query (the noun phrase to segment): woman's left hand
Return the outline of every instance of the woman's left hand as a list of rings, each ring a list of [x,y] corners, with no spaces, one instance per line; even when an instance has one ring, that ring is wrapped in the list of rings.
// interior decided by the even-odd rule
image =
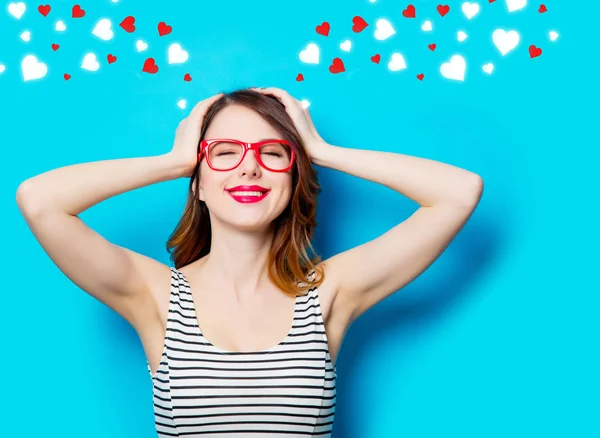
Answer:
[[[317,132],[308,109],[303,107],[301,102],[293,97],[286,91],[282,89],[274,87],[258,88],[252,87],[248,89],[260,92],[264,94],[270,94],[278,98],[284,105],[288,114],[292,119],[302,138],[307,153],[312,162],[319,159],[321,154],[325,153],[327,149],[330,145],[323,140]]]

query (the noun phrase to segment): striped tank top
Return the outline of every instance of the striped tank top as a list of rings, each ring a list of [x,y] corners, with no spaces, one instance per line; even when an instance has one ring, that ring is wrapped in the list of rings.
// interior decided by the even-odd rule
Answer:
[[[153,376],[148,362],[148,369],[152,380],[155,424],[159,437],[248,437],[271,436],[296,437],[330,437],[334,420],[336,400],[336,369],[331,362],[317,288],[311,288],[306,294],[296,298],[293,323],[287,336],[277,346],[257,352],[229,352],[214,346],[203,336],[198,323],[189,284],[183,273],[172,266],[170,300],[164,345],[159,367]]]

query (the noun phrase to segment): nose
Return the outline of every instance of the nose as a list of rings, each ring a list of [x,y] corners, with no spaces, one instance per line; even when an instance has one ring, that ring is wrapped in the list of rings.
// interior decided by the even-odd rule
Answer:
[[[240,171],[246,174],[250,173],[252,174],[256,174],[260,172],[260,165],[254,152],[251,148],[246,153],[246,154],[239,166]]]

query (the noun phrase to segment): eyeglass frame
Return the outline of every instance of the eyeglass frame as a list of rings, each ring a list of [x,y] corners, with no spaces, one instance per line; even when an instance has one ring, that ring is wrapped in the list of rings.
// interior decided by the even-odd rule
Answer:
[[[278,139],[270,139],[252,143],[233,139],[223,138],[217,138],[213,139],[205,139],[200,142],[200,151],[198,154],[198,163],[200,163],[203,155],[206,155],[208,165],[212,170],[219,171],[228,171],[236,169],[243,161],[248,151],[253,149],[256,159],[260,166],[269,171],[274,172],[288,172],[292,167],[295,160],[295,148],[291,143],[286,140]],[[232,167],[228,169],[218,169],[212,166],[208,157],[208,153],[203,152],[216,142],[230,142],[238,144],[242,146],[244,150],[238,162]],[[291,151],[290,163],[285,169],[278,170],[270,168],[265,165],[260,157],[259,149],[262,145],[272,143],[274,142],[281,143],[289,146]]]

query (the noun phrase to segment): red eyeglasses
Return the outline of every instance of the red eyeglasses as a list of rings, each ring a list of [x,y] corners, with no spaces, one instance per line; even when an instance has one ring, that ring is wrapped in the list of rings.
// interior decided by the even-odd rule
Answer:
[[[287,172],[293,165],[295,157],[295,150],[291,143],[285,140],[275,139],[271,139],[253,143],[244,142],[232,139],[219,139],[209,139],[200,141],[200,152],[198,155],[198,162],[200,162],[203,156],[207,156],[207,163],[211,169],[218,171],[226,171],[235,169],[243,160],[249,150],[253,150],[258,163],[264,168],[273,172]]]

